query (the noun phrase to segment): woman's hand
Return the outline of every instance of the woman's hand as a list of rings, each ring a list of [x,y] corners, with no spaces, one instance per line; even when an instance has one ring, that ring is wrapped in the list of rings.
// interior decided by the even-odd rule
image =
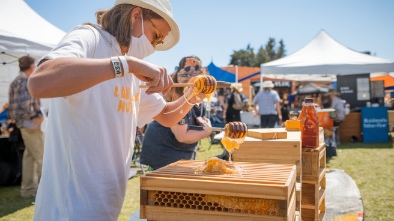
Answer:
[[[135,75],[139,79],[144,82],[146,82],[149,87],[146,91],[147,94],[160,93],[165,94],[169,92],[173,83],[171,77],[167,74],[167,70],[163,67],[132,57],[126,57],[129,65],[129,72]]]
[[[196,120],[199,125],[205,127],[212,127],[211,123],[209,119],[205,117],[197,117]]]

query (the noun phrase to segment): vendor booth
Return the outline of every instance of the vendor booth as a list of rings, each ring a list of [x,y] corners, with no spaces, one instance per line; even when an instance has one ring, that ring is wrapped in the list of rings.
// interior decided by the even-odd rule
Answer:
[[[354,51],[336,41],[323,30],[321,30],[306,46],[292,54],[277,60],[262,64],[261,65],[261,71],[260,82],[262,83],[264,76],[271,74],[312,74],[335,75],[346,75],[379,72],[390,72],[394,71],[394,61],[381,58]],[[341,141],[347,142],[351,140],[346,136],[341,136],[342,133],[342,128],[347,128],[346,122],[346,118],[356,119],[357,123],[360,122],[361,126],[361,119],[357,112],[354,112],[357,116],[354,118],[350,116],[354,113],[352,112],[345,118],[339,129]],[[349,136],[355,136],[359,139],[361,139],[361,127],[353,131],[343,131],[352,135]],[[355,121],[351,121],[352,125],[355,125]],[[340,91],[341,87],[336,89]]]

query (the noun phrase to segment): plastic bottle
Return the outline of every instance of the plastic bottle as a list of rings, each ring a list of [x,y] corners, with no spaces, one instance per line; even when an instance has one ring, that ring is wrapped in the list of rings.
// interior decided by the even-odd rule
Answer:
[[[285,127],[287,131],[300,131],[301,129],[301,123],[299,119],[298,118],[298,112],[294,112],[290,113],[290,119],[285,122]]]
[[[313,98],[305,98],[304,101],[303,107],[300,114],[299,119],[301,123],[301,127],[302,147],[305,148],[315,148],[319,146],[319,128],[318,115],[314,102]]]

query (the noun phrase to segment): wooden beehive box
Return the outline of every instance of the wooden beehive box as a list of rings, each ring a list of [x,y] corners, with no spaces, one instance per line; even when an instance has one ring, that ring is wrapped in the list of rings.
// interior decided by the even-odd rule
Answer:
[[[245,137],[245,141],[241,144],[239,149],[234,149],[232,156],[233,161],[242,162],[252,162],[267,163],[290,164],[295,164],[297,172],[297,182],[301,182],[301,147],[300,132],[289,132],[289,137],[286,139],[276,139],[264,140],[247,136]]]
[[[231,220],[235,221],[242,220],[280,220],[293,221],[295,218],[295,166],[287,164],[253,163],[233,162],[243,171],[243,175],[211,175],[195,173],[195,170],[203,165],[205,161],[197,161],[183,160],[174,163],[142,176],[140,184],[141,186],[140,217],[149,220],[186,220],[190,221]]]
[[[286,139],[287,137],[287,132],[285,128],[260,128],[258,129],[248,129],[248,133],[247,136],[250,137],[264,140],[277,139]]]

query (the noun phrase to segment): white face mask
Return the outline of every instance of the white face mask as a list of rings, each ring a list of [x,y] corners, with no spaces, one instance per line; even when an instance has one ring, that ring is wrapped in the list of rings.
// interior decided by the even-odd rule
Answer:
[[[144,27],[143,18],[141,14],[142,24],[142,34],[139,38],[132,36],[131,39],[131,44],[129,48],[130,48],[127,54],[130,56],[136,57],[137,58],[142,59],[154,53],[155,51],[155,49],[149,40],[144,33]]]

